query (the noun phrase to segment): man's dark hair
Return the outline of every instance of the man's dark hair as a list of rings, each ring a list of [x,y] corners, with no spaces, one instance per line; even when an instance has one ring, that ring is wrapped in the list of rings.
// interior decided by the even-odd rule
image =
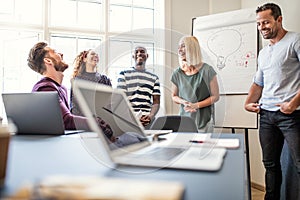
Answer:
[[[45,68],[44,62],[43,60],[45,56],[48,52],[45,48],[45,47],[49,45],[45,42],[39,42],[33,46],[30,50],[27,61],[28,61],[28,66],[33,70],[41,74],[43,74],[46,70],[46,66]]]
[[[271,10],[272,11],[271,14],[274,18],[276,21],[278,17],[282,15],[281,10],[281,8],[277,5],[273,3],[267,3],[261,6],[256,9],[256,14],[263,11],[267,10]]]

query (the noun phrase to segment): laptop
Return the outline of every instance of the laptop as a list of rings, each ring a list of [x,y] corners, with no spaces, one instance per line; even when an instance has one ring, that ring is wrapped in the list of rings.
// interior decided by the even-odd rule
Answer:
[[[88,119],[89,126],[94,132],[98,134],[98,147],[93,147],[93,149],[101,149],[98,152],[100,158],[106,159],[105,162],[113,163],[113,166],[121,165],[142,166],[147,167],[168,168],[197,170],[216,171],[221,168],[226,151],[226,148],[206,147],[205,145],[196,147],[188,143],[185,145],[175,146],[177,145],[162,145],[158,142],[152,142],[148,138],[141,123],[137,118],[124,92],[118,89],[115,89],[108,86],[77,79],[73,84],[74,93],[77,97],[80,107],[84,114]],[[110,141],[99,128],[95,120],[96,117],[100,117],[110,125],[113,130],[114,136],[118,138],[116,141]],[[190,133],[191,139],[198,133]]]
[[[65,130],[61,111],[59,103],[59,98],[57,92],[33,92],[31,93],[3,93],[2,96],[4,106],[8,122],[12,122],[16,127],[16,134],[41,135],[58,135],[71,134],[81,132],[84,130]]]

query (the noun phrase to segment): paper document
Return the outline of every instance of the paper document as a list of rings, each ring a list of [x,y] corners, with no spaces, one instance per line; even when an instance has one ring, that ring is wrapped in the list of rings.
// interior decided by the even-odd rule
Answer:
[[[180,146],[184,145],[185,146],[190,144],[192,146],[212,146],[228,148],[237,148],[240,146],[239,141],[239,139],[235,138],[211,138],[211,134],[193,133],[178,133],[180,134],[174,133],[173,133],[163,136],[166,140],[162,142],[165,145],[169,145]]]
[[[168,134],[174,132],[171,130],[144,130],[144,131],[147,136],[158,136]]]

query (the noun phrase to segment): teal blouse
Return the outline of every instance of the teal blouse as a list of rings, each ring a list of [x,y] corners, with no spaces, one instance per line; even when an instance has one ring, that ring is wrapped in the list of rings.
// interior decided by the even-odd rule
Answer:
[[[178,89],[178,96],[181,98],[193,103],[202,101],[210,96],[210,82],[216,73],[212,66],[211,66],[206,63],[204,63],[200,69],[199,72],[193,75],[187,75],[182,71],[180,67],[174,70],[173,75],[172,73],[171,79],[172,83],[176,85]],[[184,111],[184,107],[181,103],[179,115],[188,116],[192,117],[195,121],[198,129],[204,128],[210,120],[212,116],[213,110],[213,105],[198,109],[197,112],[192,113]]]

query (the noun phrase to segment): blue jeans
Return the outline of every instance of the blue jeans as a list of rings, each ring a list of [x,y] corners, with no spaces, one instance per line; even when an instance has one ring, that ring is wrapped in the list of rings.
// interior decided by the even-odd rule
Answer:
[[[281,154],[283,145],[285,140],[287,144],[293,161],[292,164],[296,165],[297,175],[291,178],[297,180],[295,181],[300,181],[300,111],[295,111],[291,114],[284,114],[279,111],[271,111],[261,110],[260,115],[260,122],[259,137],[261,145],[263,157],[263,163],[266,171],[265,174],[265,179],[266,191],[265,200],[279,200],[282,180],[282,173],[280,159]]]

